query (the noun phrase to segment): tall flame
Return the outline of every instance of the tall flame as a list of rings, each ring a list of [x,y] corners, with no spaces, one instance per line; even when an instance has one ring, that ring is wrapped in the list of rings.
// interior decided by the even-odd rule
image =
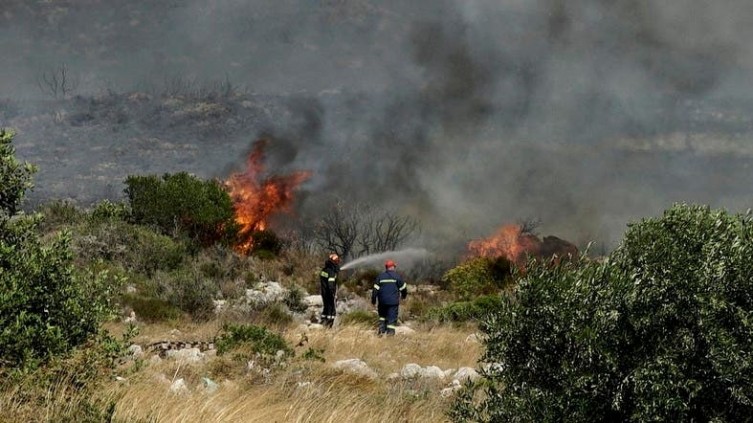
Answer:
[[[268,140],[261,139],[254,142],[252,150],[247,160],[246,169],[242,172],[232,174],[225,183],[234,204],[235,220],[241,227],[240,231],[242,242],[236,247],[240,252],[248,253],[253,245],[251,234],[258,231],[263,231],[267,229],[270,217],[276,213],[289,211],[294,199],[294,192],[297,187],[311,176],[311,172],[301,171],[286,175],[265,175],[264,152]]]
[[[524,269],[527,260],[529,256],[536,256],[540,253],[541,242],[535,235],[527,233],[523,233],[521,226],[513,224],[503,225],[495,234],[487,238],[469,242],[468,249],[473,255],[487,257],[504,257],[521,269]]]

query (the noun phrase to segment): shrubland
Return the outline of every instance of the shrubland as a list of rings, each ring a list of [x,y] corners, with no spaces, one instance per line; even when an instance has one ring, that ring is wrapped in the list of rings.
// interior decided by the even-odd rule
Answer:
[[[367,302],[375,270],[344,271],[341,295],[360,305],[341,315],[336,329],[328,331],[308,330],[306,295],[318,293],[317,273],[325,252],[299,247],[310,243],[268,230],[251,235],[257,249],[241,255],[234,247],[238,240],[230,200],[220,184],[185,174],[129,177],[124,202],[103,201],[86,208],[55,200],[29,213],[20,212],[24,193],[31,188],[34,166],[16,161],[9,131],[0,133],[0,315],[0,421],[321,421],[344,420],[373,421],[631,421],[662,420],[747,421],[753,410],[751,341],[753,224],[751,217],[700,206],[676,205],[661,216],[631,224],[620,246],[607,257],[556,263],[529,263],[523,273],[503,258],[467,258],[452,264],[435,264],[410,274],[410,295],[401,307],[401,320],[416,332],[385,339],[374,334],[375,316]],[[127,349],[132,344],[144,345],[165,340],[214,341],[217,353],[195,364],[136,356]],[[438,394],[447,383],[416,378],[387,378],[408,363],[451,369],[476,366],[483,378],[448,396]],[[243,300],[247,290],[273,280],[288,290],[280,300],[218,313],[217,303]],[[378,378],[355,375],[332,366],[339,360],[356,358],[368,363]],[[193,388],[182,394],[170,392],[170,384],[181,377]],[[216,393],[209,392],[207,379],[220,386]]]

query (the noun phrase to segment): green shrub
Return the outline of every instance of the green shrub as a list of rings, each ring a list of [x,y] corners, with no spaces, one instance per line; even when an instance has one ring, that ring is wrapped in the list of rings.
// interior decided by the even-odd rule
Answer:
[[[308,305],[304,301],[304,297],[306,296],[306,292],[303,289],[296,285],[291,288],[287,293],[283,301],[286,306],[292,311],[302,313],[307,311]]]
[[[75,225],[85,221],[86,217],[85,213],[74,205],[65,201],[57,200],[45,204],[40,207],[38,211],[44,218],[39,227],[40,231],[45,232],[63,227]]]
[[[125,203],[117,203],[107,200],[103,200],[95,205],[91,212],[92,219],[97,220],[125,220],[130,216],[130,211]]]
[[[198,245],[207,246],[220,242],[235,243],[238,227],[234,220],[234,211],[231,198],[221,185],[214,181],[203,181],[184,172],[174,174],[166,174],[159,178],[153,175],[147,176],[129,176],[125,182],[127,186],[125,190],[131,211],[131,218],[134,223],[156,226],[166,235],[185,235]]]
[[[353,310],[340,316],[340,324],[344,325],[349,324],[363,324],[372,326],[376,326],[378,320],[378,316],[374,313],[370,311],[364,310]]]
[[[488,383],[481,401],[474,401],[472,389],[461,396],[450,414],[459,421],[749,421],[753,413],[753,310],[753,220],[750,215],[732,215],[706,207],[678,205],[666,211],[662,217],[631,224],[621,245],[604,262],[552,267],[533,266],[520,282],[513,298],[507,299],[483,326],[489,338],[483,361],[494,364],[484,373]]]
[[[171,303],[167,301],[156,298],[129,294],[125,294],[122,300],[123,305],[131,307],[134,311],[138,319],[148,322],[153,322],[179,319],[182,315],[182,311]]]
[[[323,363],[327,361],[326,360],[323,355],[325,350],[323,349],[316,349],[309,347],[305,353],[301,356],[304,360],[315,361],[319,361]]]
[[[18,214],[17,211],[26,191],[31,185],[31,176],[35,169],[32,165],[19,163],[15,157],[15,151],[11,144],[13,134],[0,130],[0,363],[18,367],[30,368],[57,355],[66,353],[86,341],[97,332],[101,321],[110,311],[107,306],[107,288],[98,274],[88,278],[79,278],[74,275],[69,233],[64,232],[43,243],[36,233],[41,217]]]
[[[196,320],[206,320],[214,314],[214,300],[218,287],[214,282],[204,277],[196,267],[187,267],[171,272],[157,272],[153,280],[156,284],[156,291],[157,297],[163,299],[183,311],[190,314]]]
[[[220,333],[215,340],[215,344],[219,355],[225,354],[234,349],[243,347],[250,348],[252,352],[264,355],[274,355],[281,350],[288,356],[292,355],[293,351],[281,335],[273,332],[264,327],[253,325],[243,325],[225,324]]]
[[[486,295],[495,293],[511,284],[511,265],[509,261],[503,257],[494,259],[485,257],[478,257],[469,260],[453,268],[445,273],[443,280],[445,285],[462,300],[469,300],[478,295]]]
[[[289,325],[293,322],[293,318],[284,305],[280,303],[276,302],[274,303],[270,303],[261,310],[261,319],[265,324],[279,328],[283,328]]]
[[[130,224],[120,221],[111,221],[107,220],[87,222],[71,229],[77,234],[73,241],[73,246],[79,261],[88,262],[99,260],[105,260],[117,263],[130,272],[151,277],[158,270],[170,271],[179,267],[183,262],[188,251],[184,244],[176,241],[169,237],[155,232],[149,228]]]
[[[426,314],[425,318],[430,319],[437,320],[441,322],[454,322],[481,321],[500,308],[503,300],[501,295],[485,295],[469,301],[464,301],[456,302],[440,307],[431,308]]]

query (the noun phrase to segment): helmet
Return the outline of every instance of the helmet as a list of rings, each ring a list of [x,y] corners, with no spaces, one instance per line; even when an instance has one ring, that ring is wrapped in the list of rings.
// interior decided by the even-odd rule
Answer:
[[[392,260],[390,259],[385,262],[385,268],[396,267],[396,263]]]
[[[333,253],[329,255],[329,260],[336,264],[340,262],[340,259],[338,255],[334,253]]]

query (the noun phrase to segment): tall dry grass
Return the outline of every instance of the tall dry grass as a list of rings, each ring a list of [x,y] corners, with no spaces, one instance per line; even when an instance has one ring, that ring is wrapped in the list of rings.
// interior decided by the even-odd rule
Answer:
[[[481,352],[481,346],[465,339],[474,328],[442,327],[419,327],[415,334],[385,338],[377,337],[372,330],[361,326],[346,326],[335,330],[307,332],[305,344],[296,348],[296,357],[284,368],[273,372],[271,378],[263,380],[245,371],[245,363],[235,363],[225,356],[207,359],[204,363],[191,365],[167,360],[139,371],[125,383],[110,383],[109,388],[97,393],[97,400],[105,403],[110,400],[116,401],[116,421],[202,422],[446,422],[445,413],[450,402],[439,394],[450,381],[386,379],[390,373],[399,372],[405,364],[435,365],[443,369],[456,369],[463,366],[475,367]],[[344,372],[333,367],[334,361],[357,358],[367,363],[379,376],[374,379]],[[182,395],[170,393],[169,384],[178,378],[185,378],[191,391]],[[202,388],[201,377],[211,377],[221,385],[216,392],[210,393]],[[301,356],[310,348],[323,351],[324,362],[305,360]],[[304,335],[297,329],[289,329],[284,335],[295,346]],[[217,372],[223,366],[235,366],[234,371]]]

